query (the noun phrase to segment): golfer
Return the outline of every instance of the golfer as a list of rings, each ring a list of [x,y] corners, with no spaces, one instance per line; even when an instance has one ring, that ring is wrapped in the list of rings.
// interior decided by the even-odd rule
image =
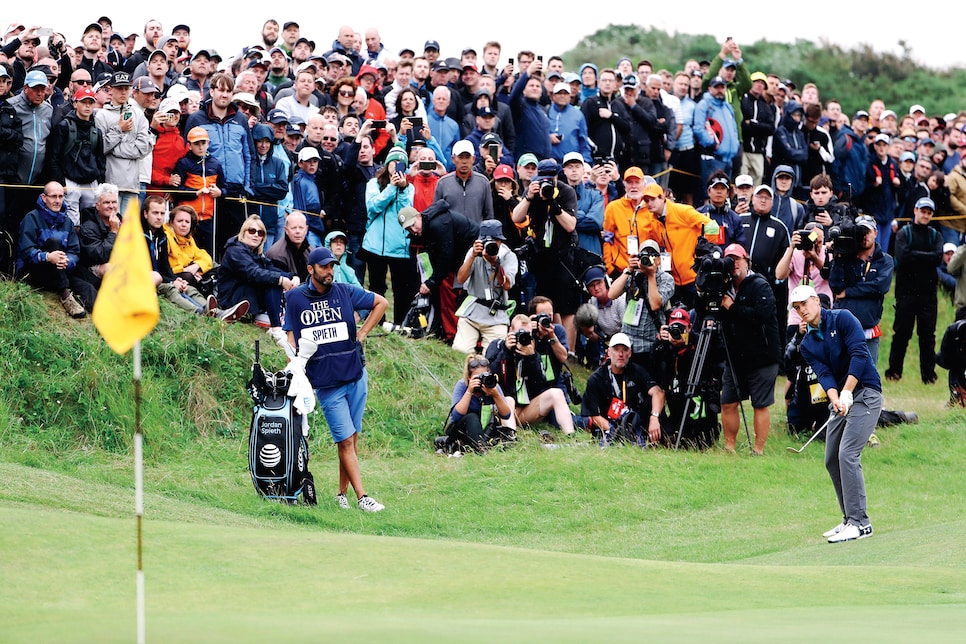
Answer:
[[[308,282],[286,294],[287,301],[283,328],[287,331],[288,342],[295,348],[299,338],[307,338],[318,345],[318,349],[306,365],[306,374],[315,392],[334,441],[338,446],[339,468],[339,489],[336,499],[341,508],[348,509],[347,488],[351,484],[357,496],[359,509],[368,512],[379,512],[385,507],[366,494],[362,484],[357,452],[357,438],[361,430],[368,389],[368,379],[361,342],[383,316],[388,304],[386,298],[356,286],[333,282],[334,266],[338,261],[329,249],[324,247],[314,249],[307,258]],[[356,328],[354,312],[372,309],[361,328]]]
[[[834,414],[827,426],[825,464],[833,483],[843,517],[841,523],[823,534],[830,544],[871,537],[873,529],[867,514],[865,485],[861,464],[861,453],[876,425],[883,402],[880,378],[867,348],[861,325],[852,313],[844,309],[824,310],[813,286],[802,285],[795,288],[790,295],[791,305],[807,326],[807,333],[800,347],[802,355],[814,371],[827,394]]]

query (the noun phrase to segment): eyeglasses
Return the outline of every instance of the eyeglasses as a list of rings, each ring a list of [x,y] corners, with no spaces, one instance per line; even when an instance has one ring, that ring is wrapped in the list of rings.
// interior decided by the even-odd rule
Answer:
[[[254,235],[258,237],[263,237],[266,235],[266,231],[264,230],[252,227],[247,229],[246,232],[251,235]]]
[[[468,367],[471,369],[475,369],[489,366],[488,360],[484,359],[471,359],[468,363]]]
[[[339,90],[339,95],[343,97],[354,97],[355,93],[354,91],[347,91]]]

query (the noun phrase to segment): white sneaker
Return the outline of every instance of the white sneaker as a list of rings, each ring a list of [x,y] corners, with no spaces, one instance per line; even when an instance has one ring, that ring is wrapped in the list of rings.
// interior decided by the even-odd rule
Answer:
[[[249,304],[247,300],[242,300],[242,301],[229,308],[224,310],[217,309],[217,318],[228,323],[238,320],[246,314],[249,308]]]
[[[828,538],[833,536],[841,532],[846,526],[844,522],[839,524],[833,528],[823,533],[822,537]]]
[[[873,530],[871,525],[859,527],[849,523],[840,531],[827,539],[829,543],[836,543],[866,538],[873,536]]]
[[[367,495],[363,495],[358,501],[358,505],[359,509],[365,512],[373,512],[371,513],[379,512],[385,509],[385,506]]]
[[[269,317],[264,313],[258,313],[254,318],[254,324],[260,328],[269,329],[271,325]]]
[[[345,494],[340,493],[336,495],[336,500],[339,508],[344,509],[349,509],[349,503],[347,498]]]

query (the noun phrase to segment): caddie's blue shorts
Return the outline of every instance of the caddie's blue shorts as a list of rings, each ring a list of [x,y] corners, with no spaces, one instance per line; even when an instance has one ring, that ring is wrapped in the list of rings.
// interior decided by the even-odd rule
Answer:
[[[363,416],[367,399],[368,385],[368,374],[364,368],[362,375],[357,381],[334,387],[318,388],[314,390],[324,415],[334,442],[339,443],[349,438],[354,434],[361,432]]]

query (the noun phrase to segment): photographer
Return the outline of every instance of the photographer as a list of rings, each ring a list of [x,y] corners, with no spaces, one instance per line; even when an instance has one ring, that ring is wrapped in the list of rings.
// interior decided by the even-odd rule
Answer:
[[[719,422],[721,378],[723,366],[719,351],[709,356],[696,387],[693,396],[687,397],[688,382],[695,357],[699,333],[693,331],[690,313],[685,309],[676,307],[669,315],[669,323],[661,327],[654,351],[654,362],[662,366],[662,372],[653,374],[659,386],[664,389],[667,403],[670,431],[665,435],[664,443],[672,446],[683,419],[682,444],[700,449],[710,448],[717,440],[720,433]]]
[[[749,254],[739,244],[732,244],[725,249],[725,257],[734,259],[733,280],[733,291],[724,295],[721,302],[724,337],[730,353],[731,368],[725,368],[722,381],[722,427],[725,438],[725,449],[734,451],[739,427],[739,404],[742,399],[750,397],[754,411],[755,454],[762,455],[770,426],[770,407],[774,402],[774,390],[783,351],[779,338],[773,291],[766,279],[751,270]]]
[[[626,309],[626,298],[623,293],[615,299],[609,297],[609,286],[603,266],[594,266],[585,271],[583,278],[585,287],[590,295],[589,301],[579,307],[574,321],[583,340],[583,348],[575,347],[578,356],[583,356],[588,366],[594,368],[600,364],[604,357],[605,348],[610,337],[621,331],[623,317]]]
[[[629,266],[611,284],[608,295],[613,299],[625,296],[626,304],[621,331],[631,337],[634,361],[652,371],[651,353],[657,338],[658,332],[665,321],[665,309],[674,292],[674,281],[671,275],[663,270],[660,265],[660,251],[657,242],[649,239],[644,241],[639,254],[630,257]]]
[[[504,395],[496,375],[488,371],[489,361],[481,355],[472,353],[466,357],[463,377],[456,383],[452,396],[452,404],[446,428],[446,435],[435,440],[436,448],[450,453],[457,450],[465,452],[467,448],[481,451],[489,445],[500,440],[512,440],[514,433],[513,400]]]
[[[664,406],[664,393],[646,370],[631,361],[631,340],[624,333],[617,333],[611,338],[607,352],[608,361],[589,376],[580,414],[589,417],[593,434],[601,437],[600,443],[602,447],[612,442],[623,441],[643,446],[649,443],[656,443],[663,437],[660,419]],[[642,435],[645,427],[648,436]]]
[[[709,176],[707,191],[708,198],[705,204],[697,208],[698,212],[707,215],[719,225],[719,233],[717,239],[712,241],[721,246],[726,246],[736,242],[745,246],[745,234],[738,213],[732,209],[729,199],[730,187],[730,180],[723,171],[716,171]]]
[[[538,176],[531,181],[523,198],[512,210],[512,219],[519,229],[527,231],[527,250],[522,254],[521,259],[526,261],[536,283],[536,293],[549,297],[554,303],[563,325],[567,328],[568,337],[576,337],[573,328],[573,316],[580,304],[581,295],[579,282],[575,276],[580,274],[580,267],[574,265],[574,251],[577,247],[578,241],[576,230],[577,218],[577,197],[573,188],[557,179],[559,165],[552,159],[544,159],[538,163]]]
[[[462,284],[467,293],[467,297],[457,310],[457,331],[452,345],[455,350],[465,353],[472,353],[479,342],[484,347],[507,334],[509,319],[507,311],[509,307],[508,293],[513,287],[518,268],[518,261],[515,254],[504,244],[505,238],[499,221],[492,219],[481,222],[478,238],[467,252],[463,262],[456,274],[456,282]]]
[[[775,278],[781,280],[786,280],[789,293],[800,285],[811,285],[818,293],[827,295],[831,301],[833,296],[830,285],[823,274],[827,259],[826,249],[824,243],[824,228],[817,222],[809,222],[803,229],[792,233],[791,244],[786,250],[775,269]],[[790,340],[797,331],[801,318],[794,309],[790,309],[787,316],[786,341]]]
[[[885,296],[891,285],[894,263],[892,258],[876,242],[877,228],[875,220],[871,216],[862,215],[844,225],[838,237],[832,236],[833,252],[828,281],[834,295],[833,309],[848,309],[858,320],[863,330],[873,365],[877,364],[881,332],[879,325],[882,316]]]
[[[553,413],[557,424],[566,436],[574,433],[574,421],[563,391],[547,378],[545,364],[548,354],[539,352],[533,333],[534,323],[527,314],[517,314],[511,321],[510,331],[504,339],[493,340],[487,348],[486,356],[489,361],[492,373],[496,373],[515,403],[516,425],[536,423],[546,419]]]

